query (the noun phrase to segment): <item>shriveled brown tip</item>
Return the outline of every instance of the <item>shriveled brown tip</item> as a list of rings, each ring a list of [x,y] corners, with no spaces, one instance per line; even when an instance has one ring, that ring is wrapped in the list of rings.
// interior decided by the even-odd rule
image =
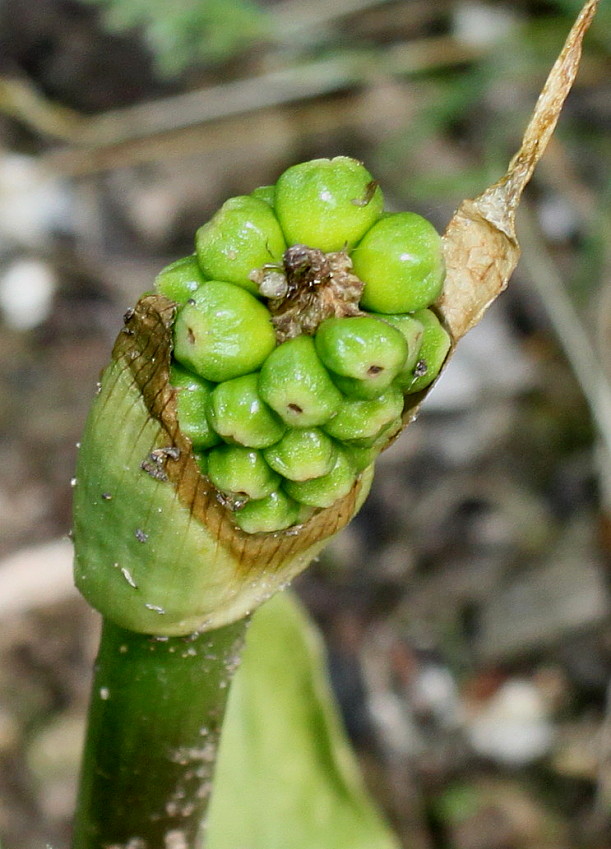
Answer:
[[[505,288],[521,254],[515,235],[515,216],[522,193],[548,144],[578,70],[582,49],[582,41],[593,19],[599,0],[588,0],[576,20],[542,90],[524,134],[520,148],[511,161],[505,175],[476,198],[463,202],[450,222],[443,237],[447,275],[443,292],[436,305],[438,311],[453,339],[454,343],[479,321],[490,304]]]

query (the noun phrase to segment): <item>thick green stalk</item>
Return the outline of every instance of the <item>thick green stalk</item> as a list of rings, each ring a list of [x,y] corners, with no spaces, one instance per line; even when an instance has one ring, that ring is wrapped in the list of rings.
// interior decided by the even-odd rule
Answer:
[[[219,735],[232,675],[237,666],[246,626],[246,619],[213,631],[182,637],[157,637],[124,630],[105,619],[94,677],[72,849],[195,849],[201,845],[201,825],[210,795]]]

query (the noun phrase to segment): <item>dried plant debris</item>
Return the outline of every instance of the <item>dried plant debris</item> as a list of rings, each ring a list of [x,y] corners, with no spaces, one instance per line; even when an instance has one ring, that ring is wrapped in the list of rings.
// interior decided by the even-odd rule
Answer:
[[[444,250],[447,274],[443,292],[437,303],[437,307],[455,343],[478,322],[489,305],[505,288],[520,254],[515,232],[515,216],[522,193],[546,148],[578,70],[583,39],[593,19],[599,0],[588,0],[571,30],[564,46],[548,77],[525,132],[520,150],[513,158],[505,175],[476,198],[463,201],[447,227],[444,237]]]

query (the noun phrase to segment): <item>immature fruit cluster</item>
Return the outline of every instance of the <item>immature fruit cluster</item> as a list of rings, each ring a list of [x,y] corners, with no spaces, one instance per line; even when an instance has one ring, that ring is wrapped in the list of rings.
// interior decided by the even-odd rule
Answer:
[[[384,213],[382,192],[365,168],[355,160],[339,157],[302,163],[286,170],[274,187],[261,187],[249,195],[230,199],[196,234],[196,253],[165,268],[156,279],[156,290],[180,304],[175,323],[171,383],[176,389],[178,421],[184,434],[189,435],[203,475],[207,475],[231,510],[237,525],[247,533],[279,531],[303,521],[313,509],[328,507],[348,493],[356,479],[400,428],[405,395],[422,390],[435,378],[447,354],[451,339],[430,307],[440,293],[445,277],[440,238],[430,223],[415,213]]]

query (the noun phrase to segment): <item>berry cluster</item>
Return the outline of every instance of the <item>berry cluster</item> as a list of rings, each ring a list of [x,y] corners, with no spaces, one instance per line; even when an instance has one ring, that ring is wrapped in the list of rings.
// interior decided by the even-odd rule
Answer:
[[[435,378],[448,352],[451,340],[430,307],[441,291],[444,275],[441,241],[432,224],[413,212],[384,213],[382,192],[361,163],[346,157],[300,163],[282,174],[275,186],[258,187],[251,195],[232,198],[196,233],[196,253],[165,268],[156,279],[156,290],[177,302],[171,382],[177,391],[177,411],[181,429],[191,440],[200,467],[232,509],[236,524],[247,533],[278,531],[303,521],[313,509],[328,507],[349,492],[355,480],[400,428],[405,394],[421,391]]]

